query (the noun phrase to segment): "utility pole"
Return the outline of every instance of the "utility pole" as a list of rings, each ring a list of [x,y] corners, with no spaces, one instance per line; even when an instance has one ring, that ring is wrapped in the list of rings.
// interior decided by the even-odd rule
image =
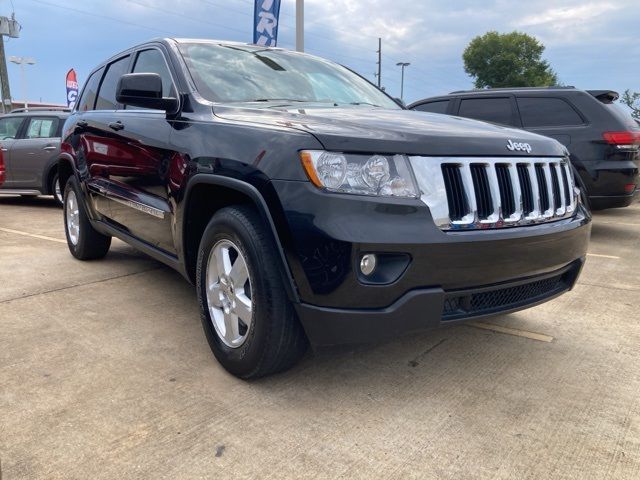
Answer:
[[[304,52],[304,0],[296,0],[296,51],[300,52]]]
[[[380,89],[381,85],[381,58],[382,60],[381,53],[381,38],[378,38],[378,48],[377,52],[378,56],[377,67],[377,72],[374,77],[377,77],[377,85]]]
[[[0,112],[7,113],[11,110],[11,96],[4,47],[4,36],[7,36],[11,38],[18,38],[19,36],[20,26],[12,13],[11,18],[5,17],[4,16],[0,17],[0,87],[2,91],[2,105],[0,108]]]
[[[0,87],[2,91],[2,106],[0,111],[3,113],[8,113],[11,109],[11,96],[9,83],[8,76],[4,47],[4,35],[0,35]]]
[[[403,96],[404,76],[404,72],[406,66],[407,67],[411,64],[407,62],[400,62],[395,65],[402,67],[401,68],[401,91],[400,98],[403,102],[404,101]]]

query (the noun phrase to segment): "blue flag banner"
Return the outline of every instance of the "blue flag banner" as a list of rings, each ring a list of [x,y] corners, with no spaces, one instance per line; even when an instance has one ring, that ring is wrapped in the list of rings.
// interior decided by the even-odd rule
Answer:
[[[280,6],[280,0],[255,0],[254,13],[253,43],[258,45],[275,47],[277,43],[278,22]]]

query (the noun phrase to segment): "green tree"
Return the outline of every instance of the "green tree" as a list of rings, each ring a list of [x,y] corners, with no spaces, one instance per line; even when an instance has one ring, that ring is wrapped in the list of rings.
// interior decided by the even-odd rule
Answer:
[[[640,120],[640,92],[635,92],[628,89],[623,93],[620,101],[631,109],[631,114],[636,120]]]
[[[547,61],[541,58],[545,47],[535,38],[524,33],[515,31],[510,33],[502,34],[495,31],[490,31],[481,36],[474,37],[463,53],[464,68],[466,72],[475,79],[475,88],[542,86],[556,85],[559,80]]]

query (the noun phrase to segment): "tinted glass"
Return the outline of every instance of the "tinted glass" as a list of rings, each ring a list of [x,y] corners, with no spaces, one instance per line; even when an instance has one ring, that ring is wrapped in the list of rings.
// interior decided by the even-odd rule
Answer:
[[[460,105],[459,116],[506,125],[513,125],[512,118],[511,102],[509,98],[474,98],[472,99],[463,99]]]
[[[200,94],[208,100],[219,102],[287,101],[316,103],[371,104],[391,109],[400,108],[397,104],[369,82],[343,67],[326,60],[308,55],[247,45],[222,45],[211,43],[181,43],[180,49]]]
[[[24,118],[25,117],[9,117],[0,119],[0,140],[7,139],[11,139],[15,138]]]
[[[29,139],[38,138],[51,138],[57,136],[58,119],[50,117],[48,118],[31,118],[28,125],[25,137]]]
[[[93,110],[95,102],[97,92],[100,80],[104,71],[104,68],[100,68],[100,69],[90,76],[87,81],[81,97],[77,104],[77,110],[82,111]]]
[[[422,104],[418,105],[413,108],[415,110],[434,113],[442,113],[442,114],[446,113],[450,100],[442,100],[440,101],[436,101]]]
[[[176,96],[173,90],[172,79],[163,55],[159,50],[155,49],[143,50],[138,54],[133,71],[133,73],[155,73],[159,74],[162,80],[164,97],[174,97]]]
[[[95,108],[97,110],[114,110],[119,108],[119,105],[115,98],[117,85],[121,76],[127,72],[129,61],[129,55],[114,62],[109,65],[103,80],[100,86]]]
[[[525,127],[559,126],[580,125],[584,123],[580,116],[568,103],[563,100],[558,98],[526,97],[518,97],[517,101],[523,125]]]

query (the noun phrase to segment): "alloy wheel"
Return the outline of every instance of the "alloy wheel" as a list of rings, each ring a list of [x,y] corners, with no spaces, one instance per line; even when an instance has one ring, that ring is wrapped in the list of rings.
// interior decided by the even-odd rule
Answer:
[[[220,340],[229,347],[238,348],[246,341],[251,325],[253,317],[253,309],[251,281],[246,261],[240,249],[230,240],[225,239],[217,242],[213,247],[208,259],[206,275],[206,292],[207,304],[213,326]]]
[[[70,190],[67,196],[65,212],[68,236],[70,241],[74,246],[78,244],[80,233],[80,222],[79,215],[80,215],[78,203],[76,195],[74,191]]]

